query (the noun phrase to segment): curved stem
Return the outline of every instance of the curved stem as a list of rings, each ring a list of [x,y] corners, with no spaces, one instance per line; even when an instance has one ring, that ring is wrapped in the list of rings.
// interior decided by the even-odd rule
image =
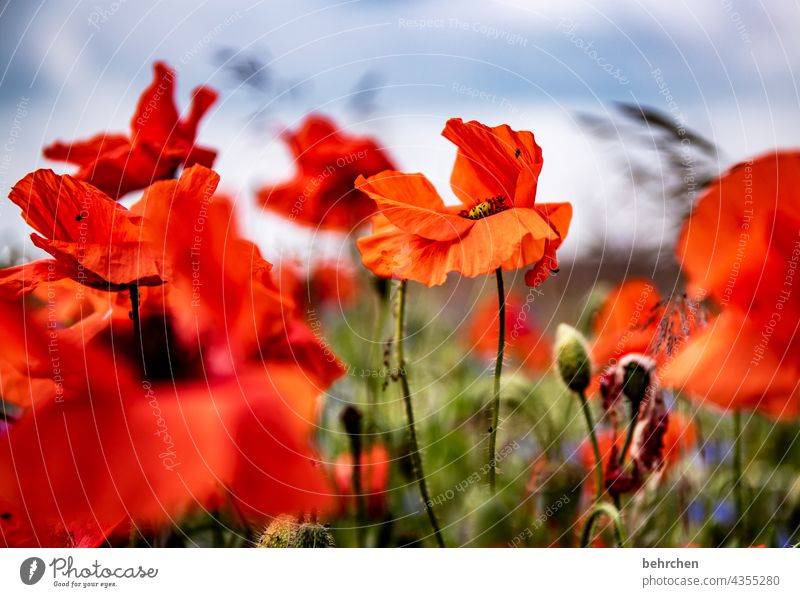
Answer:
[[[502,272],[500,267],[496,271],[498,298],[498,309],[499,323],[498,346],[494,373],[493,396],[490,413],[489,430],[489,445],[488,480],[491,493],[495,493],[496,485],[496,452],[497,428],[499,423],[500,391],[501,377],[505,346],[506,302]]]
[[[398,372],[401,383],[407,419],[407,425],[411,450],[411,459],[415,476],[420,490],[421,496],[439,547],[445,547],[444,542],[428,491],[418,444],[415,425],[415,421],[404,353],[404,330],[407,281],[402,280],[398,290],[398,296],[396,340],[396,349]]]
[[[596,492],[595,501],[598,502],[601,500],[604,490],[604,477],[602,467],[602,460],[593,420],[585,394],[582,390],[578,395],[581,403],[581,407],[588,430],[595,461],[595,465],[594,469],[595,473]]]
[[[596,522],[603,514],[607,515],[613,522],[619,547],[623,547],[627,541],[627,535],[621,517],[619,510],[608,502],[601,502],[594,505],[581,536],[581,548],[588,547],[593,538],[593,529]]]

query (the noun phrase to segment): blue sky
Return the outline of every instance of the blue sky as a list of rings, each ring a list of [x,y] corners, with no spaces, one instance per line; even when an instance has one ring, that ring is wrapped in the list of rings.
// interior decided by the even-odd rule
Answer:
[[[566,249],[579,254],[584,231],[597,228],[611,243],[621,226],[625,231],[623,242],[667,244],[671,232],[662,225],[665,206],[640,205],[620,215],[616,199],[639,193],[602,144],[578,120],[578,113],[609,114],[615,101],[645,104],[678,116],[723,148],[721,167],[776,146],[796,146],[800,122],[800,95],[794,75],[800,60],[800,8],[795,1],[710,0],[705,2],[579,1],[542,2],[357,0],[344,2],[305,0],[258,2],[252,0],[147,2],[131,0],[71,2],[11,0],[0,13],[2,60],[0,79],[0,137],[13,141],[0,147],[0,184],[5,192],[18,178],[37,167],[57,167],[41,158],[40,148],[51,140],[80,138],[101,130],[125,131],[138,94],[150,79],[152,61],[162,59],[179,68],[179,100],[184,106],[191,88],[204,82],[220,89],[223,98],[201,129],[201,141],[221,150],[218,166],[226,188],[235,192],[245,222],[256,234],[275,236],[275,223],[252,207],[252,191],[259,182],[285,177],[293,167],[277,137],[282,127],[291,126],[310,109],[332,114],[346,127],[376,134],[406,170],[426,172],[447,194],[446,184],[455,151],[438,135],[447,117],[459,116],[534,130],[545,154],[540,200],[572,200],[576,206],[575,228]],[[219,54],[226,47],[231,57],[254,56],[269,66],[271,93],[258,93],[234,81]],[[23,246],[27,230],[18,221],[16,208],[5,201],[0,208],[0,238],[5,246]],[[375,106],[369,111],[354,109],[354,92],[367,86]],[[280,235],[276,245],[307,249],[310,241],[302,235]]]

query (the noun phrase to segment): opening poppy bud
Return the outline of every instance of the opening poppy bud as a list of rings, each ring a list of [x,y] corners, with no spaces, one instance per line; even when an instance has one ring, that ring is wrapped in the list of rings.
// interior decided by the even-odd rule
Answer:
[[[557,327],[555,346],[556,359],[561,377],[569,388],[576,392],[583,392],[590,383],[591,375],[591,365],[589,359],[587,342],[583,335],[574,328],[565,324],[561,324]]]
[[[653,376],[655,367],[655,363],[649,358],[643,355],[633,354],[626,356],[619,364],[622,374],[622,393],[630,400],[632,419],[638,415],[640,407],[647,395],[648,390],[653,382]]]

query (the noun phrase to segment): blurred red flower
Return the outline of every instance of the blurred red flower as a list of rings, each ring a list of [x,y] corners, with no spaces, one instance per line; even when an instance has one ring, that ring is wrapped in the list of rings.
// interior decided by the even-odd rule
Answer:
[[[619,361],[626,354],[637,353],[652,356],[657,344],[657,334],[664,310],[660,294],[652,281],[641,279],[630,279],[610,291],[594,317],[592,325],[594,337],[591,352],[592,359],[596,367],[600,369]]]
[[[330,492],[312,446],[320,396],[343,371],[305,324],[293,317],[293,305],[282,298],[270,276],[270,265],[234,227],[230,201],[215,193],[218,177],[214,172],[196,165],[176,180],[153,184],[133,211],[149,222],[143,233],[153,242],[159,238],[165,260],[173,273],[168,284],[141,289],[141,339],[134,338],[124,293],[107,294],[70,325],[74,311],[52,307],[61,298],[72,302],[75,282],[46,283],[26,301],[0,299],[0,322],[9,337],[0,349],[0,377],[6,397],[22,407],[22,416],[14,422],[0,446],[0,542],[15,546],[96,545],[130,519],[141,525],[162,525],[195,509],[229,504],[246,519],[261,522],[271,515],[326,510],[331,504]],[[6,379],[13,381],[27,376],[29,384],[13,383],[11,396],[6,396]],[[43,289],[47,291],[45,306],[29,304]],[[67,287],[50,294],[58,284]]]
[[[22,209],[22,217],[37,231],[31,235],[33,244],[53,256],[54,260],[38,261],[0,271],[0,293],[9,296],[27,294],[43,282],[52,282],[64,278],[70,278],[89,287],[106,290],[122,290],[132,285],[143,286],[161,285],[165,280],[167,268],[156,247],[146,238],[141,215],[127,209],[90,184],[67,175],[57,175],[51,170],[42,169],[28,174],[13,187],[8,198]]]
[[[546,371],[552,363],[551,340],[541,329],[536,321],[529,304],[524,297],[512,291],[506,296],[506,352],[526,370],[533,373]],[[499,325],[497,301],[496,297],[485,297],[470,315],[465,341],[466,346],[481,359],[492,363],[497,357]]]
[[[296,166],[296,174],[291,180],[274,185],[267,185],[258,192],[258,198],[262,206],[296,222],[317,228],[336,230],[347,232],[363,224],[375,212],[375,204],[363,192],[354,189],[355,180],[361,174],[368,176],[395,167],[387,154],[371,137],[353,135],[343,132],[328,118],[318,115],[307,116],[296,132],[284,132],[283,137],[293,155]]]
[[[373,518],[379,518],[386,510],[390,462],[389,453],[383,444],[375,443],[364,451],[361,457],[361,465],[360,470],[362,493],[365,499],[368,514]],[[353,509],[354,490],[353,485],[353,455],[347,452],[339,455],[333,466],[333,475],[340,498],[340,506],[343,513]]]
[[[800,151],[784,151],[766,155],[734,167],[719,179],[704,193],[681,232],[676,252],[688,281],[689,292],[698,299],[709,298],[720,311],[719,315],[682,350],[662,374],[665,383],[722,408],[756,410],[776,418],[793,418],[800,414],[800,337],[797,332],[800,319],[800,296],[794,288],[796,272],[800,263],[800,213],[797,209],[796,199],[800,181]]]
[[[79,166],[76,178],[88,182],[115,199],[129,192],[144,188],[156,181],[172,178],[180,166],[188,167],[195,164],[211,167],[216,156],[215,150],[195,145],[197,130],[200,121],[217,99],[217,92],[205,86],[197,87],[192,93],[192,103],[187,115],[181,119],[175,103],[175,71],[163,62],[155,62],[153,81],[141,96],[131,122],[130,135],[102,133],[88,139],[69,143],[57,141],[44,149],[44,154],[48,159],[67,162]]]

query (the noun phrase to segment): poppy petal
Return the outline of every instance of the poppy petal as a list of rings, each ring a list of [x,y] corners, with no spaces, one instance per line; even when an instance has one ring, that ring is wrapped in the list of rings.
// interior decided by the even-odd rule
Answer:
[[[442,134],[459,148],[451,179],[451,185],[456,196],[466,205],[473,205],[479,201],[499,195],[511,198],[517,207],[530,207],[534,205],[538,179],[543,163],[541,148],[536,144],[533,134],[528,131],[514,131],[507,125],[489,127],[476,121],[464,122],[458,118],[448,120]]]
[[[592,360],[601,368],[613,359],[618,360],[626,354],[635,352],[647,354],[652,345],[663,311],[660,294],[651,281],[643,279],[630,279],[610,292],[595,316],[593,322],[593,328],[595,339],[592,349]]]
[[[52,282],[69,277],[74,273],[71,267],[65,267],[56,260],[46,259],[0,270],[0,298],[11,300],[30,294],[42,283]]]
[[[785,354],[775,352],[771,346],[762,346],[761,332],[755,329],[742,312],[731,309],[725,311],[695,336],[673,360],[667,364],[661,374],[664,383],[683,391],[700,397],[723,409],[759,410],[775,418],[782,419],[795,418],[800,412],[800,371],[794,361]]]
[[[192,143],[196,136],[199,123],[213,105],[217,102],[219,95],[215,90],[205,86],[201,86],[193,90],[190,109],[189,113],[180,121],[178,130],[180,137]],[[208,168],[212,165],[208,163]]]
[[[67,162],[83,167],[92,165],[101,155],[114,152],[120,149],[127,150],[130,146],[129,141],[125,135],[101,133],[86,140],[69,143],[57,141],[46,147],[43,151],[44,156],[50,160]]]
[[[797,218],[795,201],[796,191],[800,183],[800,151],[786,151],[772,153],[736,166],[711,185],[698,200],[697,205],[681,232],[677,245],[676,254],[689,281],[689,289],[694,295],[704,297],[710,295],[720,304],[734,303],[746,309],[760,284],[770,284],[769,276],[763,276],[764,257],[772,243],[774,232],[784,226],[791,229],[786,220],[792,221]]]
[[[127,209],[93,186],[68,175],[56,175],[51,169],[42,169],[30,173],[14,185],[8,197],[22,209],[22,215],[29,224],[46,239],[70,242],[107,243],[112,240],[112,229],[126,239],[136,236],[140,223],[137,218],[132,218]]]
[[[448,241],[436,241],[403,231],[382,215],[373,219],[373,234],[358,239],[357,244],[365,265],[377,275],[389,278],[409,279],[431,286],[443,284],[449,272],[458,272],[467,278],[490,274],[500,267],[512,270],[542,258],[548,238],[555,237],[555,232],[535,210],[525,209],[511,209],[476,221],[464,238]]]
[[[134,144],[147,142],[162,146],[174,131],[178,124],[179,116],[174,97],[174,89],[176,72],[163,62],[155,62],[153,69],[153,79],[151,83],[141,94],[136,110],[131,120],[132,140]]]
[[[423,174],[409,174],[393,171],[386,171],[366,179],[361,176],[356,180],[356,188],[364,192],[374,200],[385,217],[402,230],[433,240],[451,240],[464,236],[473,226],[475,221],[450,213],[447,209],[433,186]]]

